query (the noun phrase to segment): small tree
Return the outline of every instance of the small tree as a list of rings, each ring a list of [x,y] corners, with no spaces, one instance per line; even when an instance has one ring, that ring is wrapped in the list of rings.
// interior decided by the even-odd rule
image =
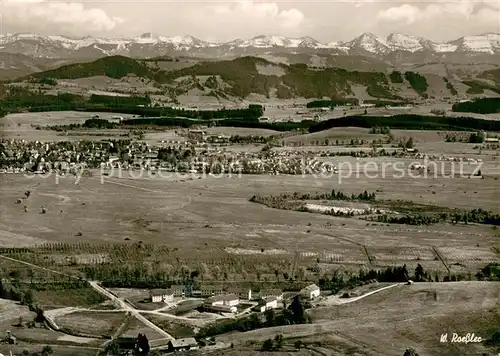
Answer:
[[[301,349],[302,345],[302,344],[301,340],[297,340],[294,344],[295,348],[297,349]]]
[[[269,327],[272,326],[274,326],[275,318],[275,313],[273,309],[267,309],[264,314],[266,319],[266,322]]]
[[[24,295],[21,302],[25,305],[32,309],[32,307],[34,303],[34,298],[33,293],[31,289],[28,289]]]
[[[281,334],[277,334],[275,338],[276,345],[276,349],[281,349],[283,345],[283,340],[284,342],[283,335]]]
[[[265,340],[262,346],[262,350],[265,351],[272,351],[274,346],[273,341],[272,339],[268,339],[266,340]]]
[[[422,281],[424,279],[425,273],[423,268],[421,264],[418,264],[416,268],[415,269],[415,280],[418,281]]]
[[[409,347],[409,349],[408,347],[403,355],[404,356],[419,356],[417,352],[411,347]]]
[[[111,355],[116,356],[120,355],[120,348],[117,342],[111,342],[111,343],[107,345],[106,349],[106,353]]]
[[[42,356],[48,356],[52,354],[53,354],[53,350],[51,346],[47,345],[45,345],[42,350],[41,353]]]

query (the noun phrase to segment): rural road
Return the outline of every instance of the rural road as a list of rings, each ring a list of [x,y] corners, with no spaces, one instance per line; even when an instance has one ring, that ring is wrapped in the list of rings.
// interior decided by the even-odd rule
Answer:
[[[175,340],[175,338],[141,315],[137,309],[133,308],[128,304],[124,301],[118,298],[107,290],[99,285],[97,281],[88,281],[91,287],[99,293],[105,296],[109,299],[113,301],[123,309],[121,310],[128,312],[134,316],[143,323],[165,337],[171,340]],[[12,258],[0,254],[0,258],[1,258],[20,263],[27,265],[31,267],[36,268],[74,279],[82,280],[82,278],[70,275],[63,273],[47,268],[42,267],[37,265]],[[55,321],[54,324],[56,326]]]
[[[349,298],[341,298],[337,296],[330,297],[330,298],[317,304],[319,306],[339,305],[348,304],[360,300],[369,296],[387,289],[393,288],[400,285],[404,285],[407,283],[398,283],[380,288],[367,293],[360,296]]]
[[[132,307],[127,303],[123,300],[117,297],[111,293],[106,289],[100,286],[97,281],[89,281],[90,285],[99,293],[105,296],[115,302],[119,304],[124,311],[128,312],[134,316],[143,323],[163,336],[167,339],[174,340],[176,339],[140,314],[138,310]]]

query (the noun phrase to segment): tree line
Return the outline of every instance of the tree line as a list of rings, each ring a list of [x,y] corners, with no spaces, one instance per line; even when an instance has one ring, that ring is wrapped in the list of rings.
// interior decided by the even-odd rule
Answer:
[[[407,214],[403,216],[387,214],[380,214],[374,217],[368,217],[364,219],[385,223],[415,225],[429,225],[444,222],[450,222],[454,224],[461,223],[465,224],[474,223],[497,226],[500,225],[500,215],[495,213],[478,208],[479,209],[474,209],[454,212],[450,213],[445,212],[435,213],[426,213],[428,214],[421,213]]]
[[[477,98],[470,101],[458,103],[455,103],[452,108],[452,111],[457,112],[468,112],[482,114],[492,114],[500,112],[500,98]]]
[[[482,130],[487,131],[500,131],[500,121],[479,119],[468,117],[449,117],[403,114],[388,117],[368,116],[350,116],[332,119],[316,123],[312,123],[309,127],[309,132],[312,133],[321,131],[336,127],[346,127],[350,126],[370,128],[375,126],[382,127],[387,127],[391,129],[437,130],[460,131]]]

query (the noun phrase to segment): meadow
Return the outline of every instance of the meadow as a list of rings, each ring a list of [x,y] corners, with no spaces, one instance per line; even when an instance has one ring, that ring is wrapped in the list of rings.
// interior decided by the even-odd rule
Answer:
[[[412,346],[422,356],[437,355],[451,356],[458,355],[479,355],[485,352],[494,352],[495,348],[487,348],[484,341],[490,338],[500,321],[500,288],[496,282],[452,282],[448,283],[419,283],[411,286],[403,285],[394,287],[346,305],[316,308],[309,311],[313,320],[312,324],[270,328],[222,336],[220,340],[234,343],[236,348],[240,346],[256,349],[268,338],[274,338],[278,333],[284,336],[284,344],[289,347],[299,340],[321,349],[329,355],[343,355],[347,354],[373,356],[378,355],[402,355],[407,347]],[[484,340],[480,343],[458,344],[449,342],[441,344],[440,336],[447,333],[450,339],[453,332],[462,335],[473,333]]]
[[[459,263],[463,266],[460,271],[474,271],[478,265],[499,261],[499,255],[491,248],[499,236],[493,227],[484,225],[442,224],[423,226],[371,223],[355,219],[273,209],[250,202],[249,198],[255,194],[306,193],[329,192],[333,189],[347,193],[377,192],[377,199],[408,200],[418,203],[465,209],[482,208],[498,212],[498,184],[493,171],[488,179],[452,178],[406,178],[402,179],[357,177],[343,178],[340,183],[336,178],[289,176],[246,175],[220,178],[208,175],[199,179],[160,178],[156,176],[140,179],[123,176],[104,176],[82,177],[76,185],[74,177],[59,178],[57,185],[53,177],[38,177],[30,178],[6,174],[1,189],[1,231],[7,243],[9,236],[28,236],[19,240],[19,246],[25,241],[25,246],[54,244],[54,252],[49,246],[40,256],[51,256],[53,266],[72,264],[56,262],[66,258],[78,265],[101,263],[110,251],[109,244],[123,246],[122,258],[114,252],[114,258],[130,260],[127,256],[127,248],[139,243],[155,246],[169,252],[156,252],[155,260],[165,253],[171,256],[168,261],[179,268],[183,265],[172,262],[175,255],[195,264],[239,258],[242,265],[251,266],[254,260],[267,261],[271,266],[282,263],[292,266],[296,252],[302,252],[301,263],[308,268],[317,258],[328,263],[330,269],[369,266],[373,262],[369,255],[375,255],[376,266],[386,266],[405,263],[412,266],[421,261],[426,268],[444,271],[436,257],[435,247],[449,264]],[[29,206],[27,213],[15,202],[28,189],[32,194],[24,203]],[[241,271],[231,273],[230,280],[241,280]],[[260,271],[271,279],[274,271],[269,267],[268,272]],[[249,279],[258,271],[249,267]],[[39,213],[42,205],[48,210],[46,214]],[[485,176],[489,169],[483,168]],[[212,252],[209,259],[207,250]]]

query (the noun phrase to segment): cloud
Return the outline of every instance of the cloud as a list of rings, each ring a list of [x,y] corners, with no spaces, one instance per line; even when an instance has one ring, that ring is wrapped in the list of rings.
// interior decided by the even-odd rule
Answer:
[[[284,27],[298,27],[304,20],[304,14],[298,10],[294,8],[293,8],[289,10],[284,10],[279,13],[278,18],[281,20]]]
[[[112,30],[116,26],[124,22],[123,18],[109,16],[105,11],[99,8],[86,8],[82,3],[70,2],[55,2],[44,0],[5,0],[3,8],[3,18],[6,25],[10,25],[16,28],[22,28],[26,27],[29,32],[47,28],[67,31],[84,33],[89,32],[104,32]]]
[[[415,22],[422,18],[422,12],[416,6],[405,4],[397,7],[392,7],[386,10],[379,12],[378,18],[385,21],[406,22],[408,25]]]
[[[448,21],[465,21],[475,23],[482,22],[486,25],[495,25],[495,20],[497,27],[500,16],[498,3],[495,4],[487,0],[470,2],[472,1],[460,1],[450,2],[440,1],[429,4],[422,8],[414,5],[404,4],[379,11],[378,16],[379,21],[396,22],[407,24],[413,24],[418,22],[437,21],[442,25]]]
[[[213,7],[213,11],[218,15],[222,15],[230,17],[237,20],[241,24],[249,23],[247,21],[256,21],[260,22],[271,21],[280,26],[287,28],[295,28],[302,24],[305,18],[304,14],[296,8],[281,10],[276,2],[255,2],[251,0],[238,0],[231,4],[225,5],[220,5]]]

